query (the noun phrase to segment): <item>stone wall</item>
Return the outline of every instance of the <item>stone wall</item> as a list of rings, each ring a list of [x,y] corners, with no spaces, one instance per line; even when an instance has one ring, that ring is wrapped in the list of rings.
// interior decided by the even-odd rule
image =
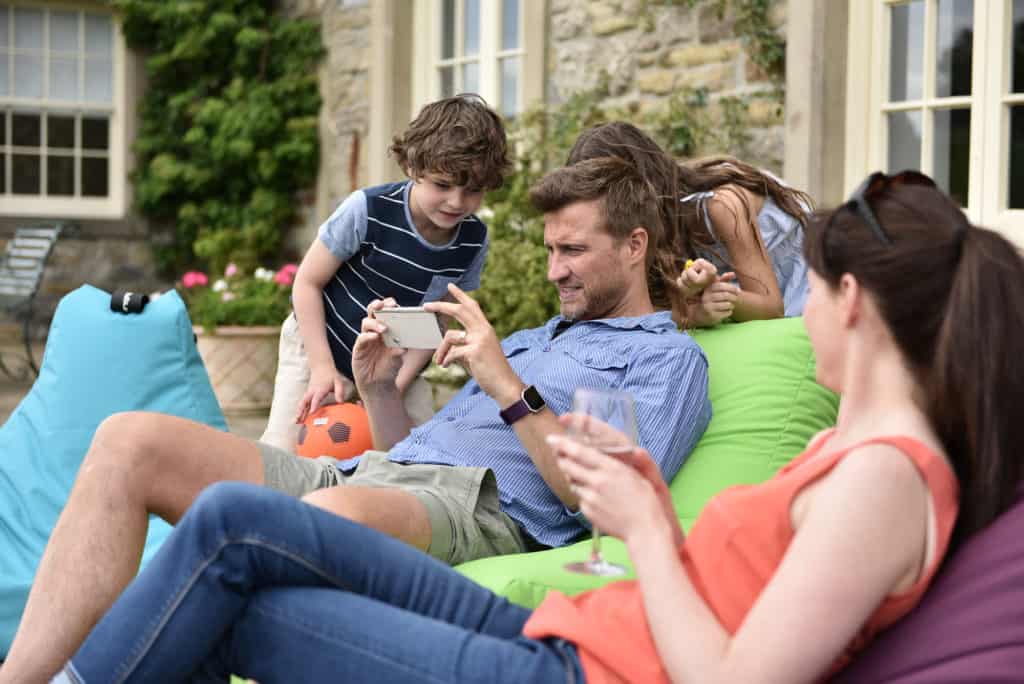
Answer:
[[[370,11],[369,0],[288,0],[282,3],[282,9],[291,16],[314,17],[320,21],[326,55],[319,70],[320,90],[323,101],[320,117],[320,169],[316,188],[300,195],[297,224],[289,235],[289,246],[299,254],[303,253],[312,239],[319,224],[348,194],[366,184],[368,176],[366,146],[369,129],[369,99]]]
[[[703,0],[692,7],[642,0],[549,0],[550,13],[548,101],[561,101],[573,92],[595,88],[606,78],[609,95],[604,104],[640,113],[665,108],[672,94],[685,87],[708,89],[713,107],[715,100],[724,96],[750,97],[749,116],[752,138],[749,148],[741,152],[748,160],[776,172],[781,173],[784,133],[781,108],[771,96],[774,86],[749,58],[740,40],[735,35],[732,16],[719,17],[713,3]],[[781,30],[785,23],[785,1],[779,0],[773,10],[773,22]],[[735,150],[701,150],[705,153],[724,152],[741,153]]]

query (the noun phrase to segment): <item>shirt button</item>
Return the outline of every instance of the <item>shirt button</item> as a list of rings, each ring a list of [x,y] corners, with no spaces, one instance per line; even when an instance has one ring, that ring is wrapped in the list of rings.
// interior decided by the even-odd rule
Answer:
[[[549,352],[551,349],[550,345],[546,345],[543,349],[544,352]]]
[[[457,419],[453,416],[448,416],[447,418],[448,422],[453,422]]]

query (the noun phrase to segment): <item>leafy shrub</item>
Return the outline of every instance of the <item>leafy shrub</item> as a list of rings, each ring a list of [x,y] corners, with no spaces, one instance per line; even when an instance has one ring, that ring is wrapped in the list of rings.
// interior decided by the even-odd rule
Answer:
[[[221,272],[230,261],[248,269],[277,255],[285,232],[292,222],[296,192],[313,184],[319,164],[318,114],[320,105],[316,66],[323,53],[317,22],[288,18],[272,12],[273,3],[262,0],[219,0],[213,3],[190,0],[111,0],[124,18],[124,33],[130,46],[148,54],[146,69],[148,85],[140,107],[140,129],[135,144],[138,165],[133,179],[138,210],[157,226],[169,229],[166,241],[155,247],[157,262],[168,273],[202,262]]]

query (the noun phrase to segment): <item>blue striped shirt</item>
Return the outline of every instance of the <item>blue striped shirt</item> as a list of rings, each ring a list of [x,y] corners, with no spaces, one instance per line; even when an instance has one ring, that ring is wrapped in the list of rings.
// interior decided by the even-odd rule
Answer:
[[[707,362],[701,349],[688,335],[678,332],[668,312],[659,312],[642,317],[579,321],[553,339],[558,316],[542,327],[514,333],[502,342],[502,348],[513,369],[524,382],[536,386],[554,414],[570,411],[576,387],[610,388],[632,392],[636,408],[639,444],[650,452],[667,481],[675,475],[705,429],[712,414],[707,392]],[[433,419],[411,431],[410,435],[391,449],[389,456],[392,461],[490,468],[495,473],[502,509],[535,539],[548,546],[561,546],[580,536],[587,524],[569,511],[545,483],[513,429],[501,420],[497,404],[472,379]],[[338,464],[343,469],[353,468],[357,458]]]
[[[325,286],[323,292],[327,338],[336,367],[351,379],[351,351],[369,303],[374,299],[395,298],[399,306],[416,306],[446,296],[448,283],[454,283],[468,292],[479,287],[480,276],[487,249],[486,226],[473,215],[466,216],[452,233],[452,239],[444,245],[435,245],[425,240],[416,229],[408,204],[411,180],[367,188],[351,194],[320,227],[318,237],[333,255],[344,262]]]

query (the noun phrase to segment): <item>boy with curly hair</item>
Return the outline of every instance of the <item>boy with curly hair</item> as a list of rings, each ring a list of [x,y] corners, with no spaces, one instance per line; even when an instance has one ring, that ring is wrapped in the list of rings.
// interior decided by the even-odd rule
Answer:
[[[370,301],[392,297],[402,306],[416,306],[446,297],[448,282],[467,290],[477,289],[488,246],[486,225],[475,216],[485,191],[501,187],[509,166],[505,130],[500,117],[477,95],[461,95],[426,104],[402,134],[395,137],[388,151],[407,174],[407,180],[357,190],[344,200],[322,225],[299,267],[293,287],[293,313],[283,322],[273,403],[262,441],[294,452],[299,424],[330,395],[342,402],[353,394],[351,351]],[[428,349],[406,351],[397,383],[412,418],[421,423],[432,413],[429,389],[424,381],[414,382],[432,354]]]

